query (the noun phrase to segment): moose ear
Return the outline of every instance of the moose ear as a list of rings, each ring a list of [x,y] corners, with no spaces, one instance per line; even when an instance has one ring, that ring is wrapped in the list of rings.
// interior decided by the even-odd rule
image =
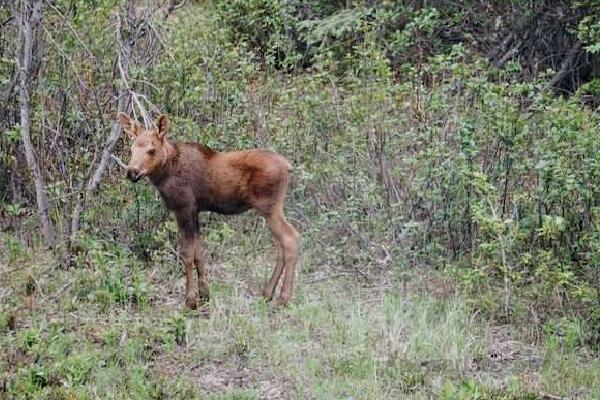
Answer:
[[[158,119],[156,124],[158,128],[158,131],[157,136],[159,140],[163,141],[165,137],[168,130],[169,125],[169,121],[166,115],[162,114],[158,117]]]
[[[122,112],[121,111],[118,115],[119,122],[122,128],[128,135],[133,141],[137,136],[139,132],[139,125],[136,121],[132,121],[131,118]]]

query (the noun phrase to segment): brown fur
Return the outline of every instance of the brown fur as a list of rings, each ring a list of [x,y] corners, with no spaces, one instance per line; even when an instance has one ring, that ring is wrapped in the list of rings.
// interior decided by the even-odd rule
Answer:
[[[201,144],[172,142],[166,139],[168,121],[165,116],[160,116],[155,130],[144,130],[126,115],[121,113],[119,119],[122,126],[132,140],[132,154],[127,173],[129,179],[135,182],[147,176],[159,192],[167,208],[175,214],[181,233],[181,256],[186,272],[186,305],[190,308],[195,308],[197,302],[193,287],[193,267],[196,267],[199,283],[198,287],[201,300],[208,300],[209,292],[206,274],[202,259],[202,251],[198,235],[198,212],[209,211],[229,215],[241,213],[249,209],[256,209],[266,220],[275,237],[278,254],[277,264],[262,293],[270,301],[282,274],[283,282],[278,304],[286,304],[291,298],[295,265],[297,259],[299,234],[286,220],[282,209],[290,178],[291,165],[284,157],[271,151],[258,149],[229,152],[216,152]]]

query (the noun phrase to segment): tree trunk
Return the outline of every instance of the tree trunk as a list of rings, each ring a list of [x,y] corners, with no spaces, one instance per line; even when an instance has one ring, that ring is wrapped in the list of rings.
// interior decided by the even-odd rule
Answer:
[[[52,247],[55,243],[55,234],[53,225],[48,213],[48,204],[44,190],[44,181],[36,155],[31,141],[29,107],[29,83],[31,71],[31,66],[35,59],[39,55],[33,53],[33,30],[32,26],[37,26],[41,19],[42,0],[23,0],[21,5],[20,16],[21,31],[20,40],[21,47],[19,61],[20,126],[21,135],[28,166],[34,182],[37,205],[37,212],[43,238],[46,246]]]

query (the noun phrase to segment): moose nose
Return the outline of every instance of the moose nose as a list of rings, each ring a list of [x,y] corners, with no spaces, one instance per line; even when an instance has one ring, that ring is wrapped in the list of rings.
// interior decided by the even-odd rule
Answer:
[[[128,169],[127,172],[127,178],[132,182],[137,182],[139,179],[139,171],[138,171],[135,169]]]

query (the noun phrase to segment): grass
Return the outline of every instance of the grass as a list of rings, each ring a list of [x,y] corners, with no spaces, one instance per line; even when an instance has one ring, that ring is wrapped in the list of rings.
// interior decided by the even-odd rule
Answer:
[[[228,241],[215,245],[210,264],[212,297],[208,313],[183,311],[183,278],[176,259],[164,245],[145,264],[117,244],[98,243],[88,249],[81,267],[70,269],[57,268],[57,261],[47,253],[30,251],[11,238],[4,241],[13,249],[5,254],[0,269],[0,398],[91,398],[328,399],[433,398],[456,399],[541,399],[546,394],[579,398],[599,398],[600,365],[594,354],[556,329],[546,329],[538,343],[527,343],[517,327],[497,326],[474,313],[449,282],[433,272],[414,274],[404,271],[388,271],[367,282],[359,275],[324,275],[327,271],[300,273],[292,306],[275,312],[257,295],[272,266],[267,235],[247,239],[234,232]],[[299,269],[307,270],[306,263],[318,256],[308,247]]]

